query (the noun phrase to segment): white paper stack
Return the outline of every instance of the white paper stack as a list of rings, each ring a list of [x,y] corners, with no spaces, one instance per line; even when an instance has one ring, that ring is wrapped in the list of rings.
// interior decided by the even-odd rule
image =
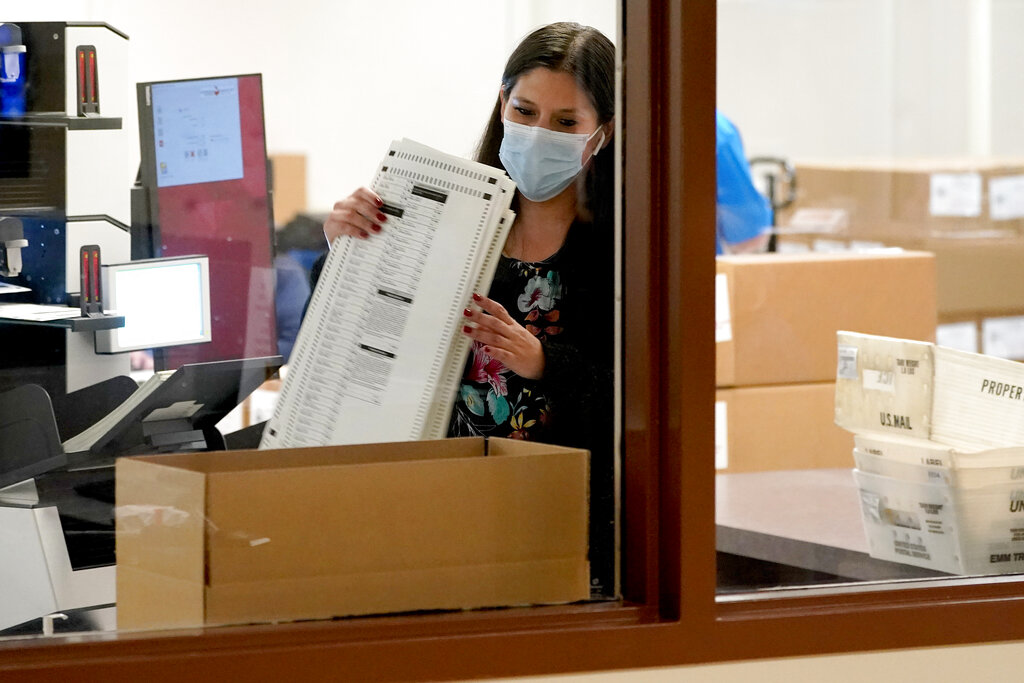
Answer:
[[[1024,572],[1024,400],[1024,366],[1018,363],[940,347],[928,343],[840,332],[836,395],[836,423],[855,433],[854,475],[860,490],[864,524],[871,556],[957,574]]]
[[[335,240],[297,338],[275,412],[265,428],[260,448],[275,448],[443,438],[470,344],[461,331],[462,312],[475,292],[487,292],[514,215],[509,209],[516,185],[499,169],[448,155],[405,139],[392,143],[377,171],[371,187],[384,199],[387,218],[382,231],[366,240],[344,237]]]

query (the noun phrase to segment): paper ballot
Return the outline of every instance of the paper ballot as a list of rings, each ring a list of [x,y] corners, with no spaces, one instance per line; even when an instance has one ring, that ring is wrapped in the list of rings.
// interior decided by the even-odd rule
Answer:
[[[384,201],[388,218],[381,232],[366,240],[343,237],[335,240],[297,338],[275,412],[265,428],[260,448],[271,448],[395,441],[444,437],[470,342],[461,332],[463,312],[473,292],[487,292],[514,215],[509,208],[516,186],[501,170],[441,153],[405,138],[392,143],[375,176],[372,187]]]

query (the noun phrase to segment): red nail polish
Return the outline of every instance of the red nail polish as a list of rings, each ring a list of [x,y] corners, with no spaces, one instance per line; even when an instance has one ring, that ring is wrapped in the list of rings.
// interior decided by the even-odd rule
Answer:
[[[470,308],[466,308],[463,313],[465,317],[469,317],[472,315],[472,311]]]
[[[480,301],[483,299],[482,298],[479,294],[475,293],[472,296],[473,300],[476,301]]]
[[[378,207],[382,207],[384,204],[383,200],[378,197],[374,199]]]
[[[472,330],[471,326],[465,325],[463,327],[463,332],[469,334]]]
[[[488,346],[484,346],[483,349],[485,353],[490,354],[491,352],[491,348]]]
[[[386,215],[382,213],[378,213],[376,219],[381,222],[385,222],[387,219]]]
[[[378,232],[380,232],[382,228],[380,227],[382,226],[374,225],[372,227],[373,231]]]

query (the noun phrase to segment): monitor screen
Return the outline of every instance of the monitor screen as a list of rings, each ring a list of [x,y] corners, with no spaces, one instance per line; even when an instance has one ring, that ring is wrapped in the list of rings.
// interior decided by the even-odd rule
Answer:
[[[210,342],[212,337],[210,303],[210,272],[208,256],[192,256],[143,260],[102,266],[103,299],[107,309],[125,317],[125,327],[96,332],[96,351],[102,353],[112,353]]]
[[[156,354],[157,368],[172,369],[191,363],[277,355],[273,259],[273,223],[268,179],[261,76],[248,75],[142,83],[138,84],[141,155],[141,181],[146,197],[148,252],[140,253],[133,244],[133,258],[162,257],[202,254],[209,257],[212,342],[169,348]],[[133,242],[138,232],[133,224]]]

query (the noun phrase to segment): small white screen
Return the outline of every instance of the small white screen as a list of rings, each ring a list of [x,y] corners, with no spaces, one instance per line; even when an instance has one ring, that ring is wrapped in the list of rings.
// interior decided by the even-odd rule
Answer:
[[[205,322],[205,308],[206,304],[202,268],[198,262],[186,262],[113,271],[117,314],[125,316],[125,327],[117,329],[117,345],[122,348],[151,348],[204,340],[208,338]]]
[[[227,78],[154,84],[151,91],[154,120],[154,138],[157,166],[157,185],[161,187],[239,179],[244,176],[238,84],[238,78]]]

